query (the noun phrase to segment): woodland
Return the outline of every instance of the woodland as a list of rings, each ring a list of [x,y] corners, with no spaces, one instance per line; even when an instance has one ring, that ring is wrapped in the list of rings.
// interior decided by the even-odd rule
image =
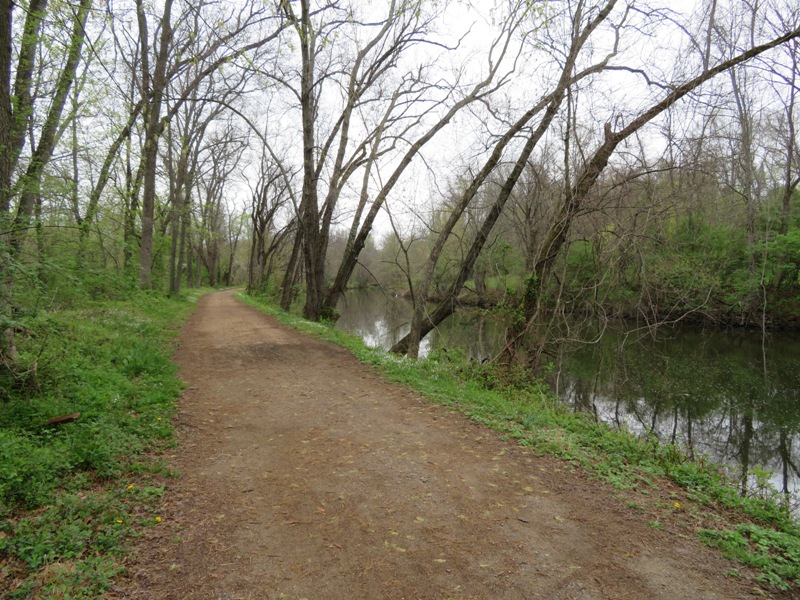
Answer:
[[[210,287],[246,286],[249,301],[302,313],[307,332],[340,334],[313,322],[332,322],[348,289],[374,286],[406,298],[412,308],[407,333],[391,350],[415,359],[423,337],[465,304],[485,307],[503,323],[505,344],[490,365],[404,360],[346,341],[392,377],[451,404],[475,400],[467,414],[485,425],[527,436],[528,442],[627,488],[667,476],[701,504],[745,513],[743,529],[707,533],[710,544],[752,553],[737,559],[762,570],[761,582],[786,591],[800,582],[800,534],[785,495],[739,493],[716,465],[689,460],[682,449],[604,428],[553,404],[530,369],[541,370],[550,343],[574,336],[581,322],[632,318],[650,325],[688,320],[761,329],[800,328],[800,5],[790,0],[0,0],[0,597],[98,598],[125,568],[125,539],[162,522],[159,502],[173,473],[160,458],[174,444],[172,419],[181,387],[171,360],[171,342],[199,296]]]
[[[800,165],[797,124],[800,10],[788,0],[666,2],[605,0],[442,2],[420,0],[239,2],[2,0],[0,19],[0,355],[8,377],[32,369],[18,354],[39,311],[147,289],[177,295],[186,287],[244,285],[313,320],[336,319],[336,305],[350,286],[379,285],[408,297],[414,308],[409,332],[392,350],[416,357],[420,339],[464,302],[492,306],[508,323],[503,360],[535,365],[555,323],[586,315],[643,319],[649,323],[688,318],[755,327],[796,327],[800,321]]]

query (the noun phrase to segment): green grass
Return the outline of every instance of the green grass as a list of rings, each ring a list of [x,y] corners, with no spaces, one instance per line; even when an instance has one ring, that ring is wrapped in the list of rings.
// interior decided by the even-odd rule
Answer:
[[[156,526],[155,506],[163,489],[150,481],[161,469],[156,454],[173,443],[171,417],[181,386],[171,359],[171,344],[180,324],[192,310],[195,298],[169,299],[153,293],[134,292],[128,300],[84,302],[79,306],[59,311],[42,311],[26,316],[19,338],[19,365],[13,374],[9,370],[0,375],[7,396],[0,400],[0,582],[0,598],[96,598],[109,588],[111,580],[121,569],[127,539],[141,526]],[[80,412],[78,420],[55,426],[44,425],[50,418]]]
[[[469,363],[450,352],[445,355],[435,353],[426,360],[414,361],[365,346],[360,339],[324,324],[310,322],[251,297],[239,295],[245,302],[272,315],[282,322],[302,332],[346,347],[363,362],[377,366],[388,379],[409,386],[435,403],[454,408],[480,423],[498,431],[535,452],[554,455],[582,468],[622,490],[637,490],[641,497],[658,488],[660,480],[667,479],[684,488],[689,498],[708,511],[721,511],[749,522],[763,532],[774,532],[776,536],[762,535],[759,542],[762,552],[760,560],[740,561],[759,570],[761,580],[782,589],[800,583],[800,553],[787,540],[800,545],[800,529],[785,505],[773,497],[741,497],[724,468],[711,462],[691,460],[680,448],[637,437],[628,432],[611,428],[595,421],[589,414],[572,412],[552,398],[543,385],[521,370],[501,371],[492,366]],[[700,538],[709,543],[714,536],[704,533]],[[716,532],[725,539],[731,530]],[[663,528],[661,521],[654,521],[652,527]]]
[[[790,584],[800,582],[800,539],[794,535],[748,523],[742,523],[732,529],[720,531],[704,529],[699,532],[700,538],[710,545],[719,548],[726,557],[756,569],[759,573],[757,580],[785,591],[790,589]]]

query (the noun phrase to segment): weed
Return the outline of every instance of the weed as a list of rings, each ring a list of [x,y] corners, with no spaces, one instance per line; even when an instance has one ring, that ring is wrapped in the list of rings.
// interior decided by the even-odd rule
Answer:
[[[14,591],[8,598],[96,598],[109,588],[111,579],[120,571],[119,561],[127,540],[134,531],[137,518],[162,495],[164,488],[147,485],[148,474],[163,471],[163,464],[137,457],[141,451],[168,444],[172,433],[170,417],[181,386],[169,357],[169,342],[177,331],[172,325],[183,320],[194,307],[188,302],[145,293],[131,293],[127,299],[74,303],[62,311],[32,313],[25,320],[25,333],[19,336],[20,365],[37,361],[36,387],[17,387],[0,404],[0,517],[0,562],[5,583],[14,582]],[[53,427],[44,425],[50,418],[80,412],[78,420]],[[130,473],[141,482],[129,488],[118,481]],[[141,522],[152,526],[154,517],[143,517]]]
[[[756,579],[783,590],[788,590],[792,584],[800,584],[800,540],[794,535],[748,523],[744,523],[735,526],[732,530],[717,531],[704,529],[698,534],[709,545],[719,548],[725,556],[746,565],[757,568],[760,572]]]

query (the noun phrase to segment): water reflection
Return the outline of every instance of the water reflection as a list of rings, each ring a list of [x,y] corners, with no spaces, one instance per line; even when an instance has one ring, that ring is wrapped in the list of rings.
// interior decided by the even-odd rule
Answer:
[[[598,343],[565,349],[556,361],[552,384],[561,398],[575,410],[588,412],[604,422],[684,447],[690,454],[707,456],[734,468],[741,486],[752,485],[755,466],[772,470],[771,483],[779,490],[797,493],[800,485],[800,341],[795,335],[775,333],[763,340],[759,333],[740,331],[705,331],[697,328],[661,329],[656,337],[638,335],[632,327],[609,328]],[[407,332],[411,311],[408,301],[372,290],[349,293],[338,307],[342,317],[336,326],[361,336],[371,346],[388,348]],[[460,348],[468,357],[479,361],[496,353],[503,335],[498,325],[486,311],[468,310],[460,311],[422,341],[421,356],[436,348]]]
[[[336,308],[342,317],[336,323],[337,328],[356,334],[369,346],[388,349],[409,332],[411,314],[411,306],[408,300],[376,290],[357,290],[347,293]],[[423,339],[420,348],[420,356],[427,356],[432,349],[461,349],[469,359],[480,361],[493,355],[497,348],[502,333],[493,318],[484,310],[460,310]]]
[[[346,294],[336,307],[341,316],[335,327],[360,336],[368,346],[388,349],[409,331],[410,325],[411,308],[409,303],[403,299],[377,290],[355,290]],[[420,357],[430,353],[432,336],[427,336],[420,345]]]
[[[707,331],[684,327],[669,331],[661,330],[657,339],[629,341],[628,330],[609,330],[597,344],[580,348],[560,359],[559,395],[577,410],[590,411],[600,419],[643,435],[652,435],[663,441],[679,444],[692,454],[701,454],[736,467],[741,486],[751,483],[753,468],[757,466],[773,471],[772,484],[782,491],[796,492],[800,480],[798,438],[800,430],[800,343],[792,336],[775,334],[764,339],[758,333],[738,331]]]

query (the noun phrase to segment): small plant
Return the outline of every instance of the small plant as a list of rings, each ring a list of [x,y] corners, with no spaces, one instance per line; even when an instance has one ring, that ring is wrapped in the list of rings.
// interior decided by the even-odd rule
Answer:
[[[719,548],[725,556],[746,565],[757,568],[760,572],[756,579],[783,590],[788,590],[791,585],[800,584],[800,540],[797,536],[747,523],[743,523],[730,530],[719,531],[703,529],[699,534],[701,539],[710,545]]]
[[[14,591],[2,598],[98,598],[109,588],[111,579],[121,570],[120,561],[127,540],[138,525],[155,526],[158,519],[152,508],[163,493],[163,487],[147,483],[164,469],[154,460],[137,458],[138,453],[168,443],[172,432],[170,417],[180,386],[169,358],[169,342],[177,330],[172,325],[186,317],[192,308],[191,303],[133,291],[126,299],[76,303],[68,309],[27,316],[25,334],[18,337],[20,361],[29,360],[33,351],[40,357],[36,390],[17,388],[0,405],[0,513],[5,520],[0,523],[0,579]],[[77,413],[81,415],[74,421],[55,426],[45,426],[50,418]],[[120,477],[135,477],[137,483],[118,484]],[[43,352],[40,340],[48,338]]]
[[[722,574],[726,577],[732,578],[741,579],[742,575],[740,571],[736,568],[732,568],[726,571]]]

